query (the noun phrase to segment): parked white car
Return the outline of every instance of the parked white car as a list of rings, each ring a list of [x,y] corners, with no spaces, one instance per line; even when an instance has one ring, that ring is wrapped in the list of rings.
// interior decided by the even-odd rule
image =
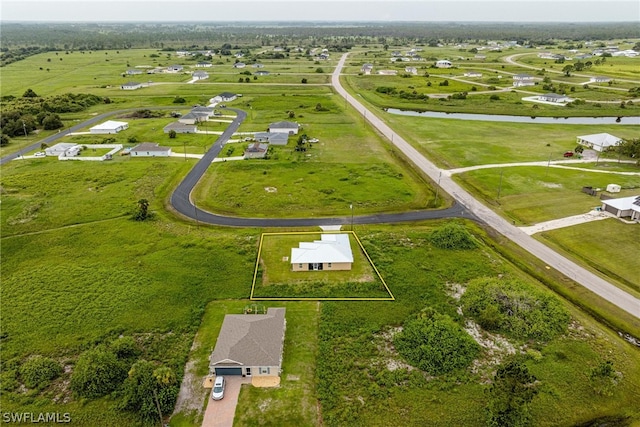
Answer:
[[[224,377],[218,375],[215,379],[213,388],[211,394],[211,398],[214,400],[219,400],[223,399],[224,395],[224,391],[225,385]]]
[[[46,155],[47,154],[43,151],[39,151],[41,152],[36,152],[34,155],[34,157],[45,157]]]

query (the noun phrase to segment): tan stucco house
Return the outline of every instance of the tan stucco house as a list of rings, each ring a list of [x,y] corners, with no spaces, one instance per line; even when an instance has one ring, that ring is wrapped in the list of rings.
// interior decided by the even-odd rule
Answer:
[[[267,314],[229,314],[225,316],[214,350],[210,357],[210,375],[221,376],[267,377],[279,377],[281,372],[286,324],[285,315],[285,308],[273,308],[268,308]]]
[[[348,234],[321,234],[321,240],[316,240],[312,242],[300,242],[298,248],[292,248],[291,253],[290,262],[292,266],[292,271],[324,271],[351,270],[354,259]]]

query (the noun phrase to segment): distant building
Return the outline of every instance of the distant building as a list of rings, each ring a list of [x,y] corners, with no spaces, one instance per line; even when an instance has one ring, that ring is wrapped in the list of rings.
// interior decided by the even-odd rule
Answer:
[[[436,62],[435,65],[438,68],[451,68],[452,66],[452,65],[451,61],[447,60],[440,60]]]
[[[607,133],[601,133],[597,134],[593,134],[580,136],[577,137],[577,143],[586,147],[594,150],[600,152],[604,151],[610,147],[616,146],[622,143],[622,139]]]
[[[292,266],[292,271],[328,271],[351,270],[354,259],[348,234],[321,234],[321,240],[316,240],[312,242],[300,242],[298,248],[291,248],[290,262]]]
[[[263,143],[255,142],[250,145],[244,152],[244,158],[247,159],[265,158],[268,150],[268,143]]]
[[[535,85],[534,77],[530,75],[526,74],[517,74],[512,76],[513,82],[513,86],[516,87],[531,86]]]
[[[128,128],[128,123],[125,122],[113,121],[110,120],[103,123],[90,128],[90,134],[114,134],[119,132]]]
[[[276,133],[286,133],[290,135],[298,134],[299,128],[299,124],[294,122],[286,121],[279,122],[274,122],[269,125],[269,132]]]
[[[122,85],[121,84],[121,89],[124,90],[134,90],[139,89],[143,87],[141,83],[135,82],[128,82]]]
[[[134,157],[169,157],[172,153],[171,147],[162,147],[155,143],[146,142],[138,145],[129,151],[130,155]]]

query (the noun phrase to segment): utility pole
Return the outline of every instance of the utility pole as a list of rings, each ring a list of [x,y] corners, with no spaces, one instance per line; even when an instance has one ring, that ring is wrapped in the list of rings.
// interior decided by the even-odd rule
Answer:
[[[353,221],[354,217],[353,210],[353,203],[350,204],[351,216],[351,231],[353,231]]]

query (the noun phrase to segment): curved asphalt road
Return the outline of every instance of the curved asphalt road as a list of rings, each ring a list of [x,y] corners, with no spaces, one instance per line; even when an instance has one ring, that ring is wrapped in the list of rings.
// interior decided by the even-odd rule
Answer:
[[[473,219],[478,219],[465,210],[464,206],[457,203],[449,209],[416,211],[388,214],[377,214],[353,217],[349,216],[336,217],[300,218],[246,218],[217,215],[199,208],[193,203],[190,194],[207,169],[222,149],[227,140],[235,133],[246,117],[246,112],[232,108],[226,109],[237,112],[237,116],[198,163],[191,170],[175,190],[170,199],[170,203],[177,212],[198,222],[216,225],[239,227],[285,227],[338,225],[388,223],[452,217],[467,217]]]
[[[414,165],[425,173],[458,202],[468,207],[472,213],[485,223],[551,267],[559,271],[599,296],[640,319],[640,300],[615,286],[544,245],[510,223],[493,211],[481,203],[454,181],[449,174],[441,170],[428,160],[362,104],[348,93],[342,86],[339,79],[341,70],[349,53],[343,55],[332,76],[332,83],[337,92],[342,96],[376,128],[412,161]]]

